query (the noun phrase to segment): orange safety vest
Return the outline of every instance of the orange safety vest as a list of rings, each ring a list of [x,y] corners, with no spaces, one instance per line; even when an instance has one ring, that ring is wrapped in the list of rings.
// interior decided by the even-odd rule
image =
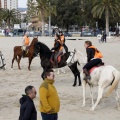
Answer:
[[[59,42],[61,46],[60,45],[59,51],[61,51],[63,49],[62,42],[61,40],[57,40],[54,44],[55,47],[55,43],[58,41]]]
[[[62,42],[62,45],[65,41],[65,38],[63,34],[61,37],[60,35],[60,38]]]
[[[25,41],[25,45],[29,45],[30,41],[30,39],[28,37],[24,36]]]
[[[93,46],[91,46],[87,48],[94,48],[95,49],[95,53],[94,58],[102,58],[103,57],[102,53],[98,50],[96,50],[98,49]]]

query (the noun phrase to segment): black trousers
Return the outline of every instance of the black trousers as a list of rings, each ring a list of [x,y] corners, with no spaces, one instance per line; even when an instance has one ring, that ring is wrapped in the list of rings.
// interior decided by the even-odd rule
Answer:
[[[58,114],[57,113],[53,114],[41,113],[42,119],[43,120],[57,120],[58,118]]]
[[[94,59],[87,63],[83,68],[84,69],[90,70],[91,68],[103,62],[102,61],[102,60],[98,58],[96,59]]]

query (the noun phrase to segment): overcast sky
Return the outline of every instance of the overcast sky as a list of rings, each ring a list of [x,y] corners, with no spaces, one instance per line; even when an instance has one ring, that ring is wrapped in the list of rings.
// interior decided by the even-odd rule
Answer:
[[[18,0],[18,7],[25,8],[27,7],[27,0]]]

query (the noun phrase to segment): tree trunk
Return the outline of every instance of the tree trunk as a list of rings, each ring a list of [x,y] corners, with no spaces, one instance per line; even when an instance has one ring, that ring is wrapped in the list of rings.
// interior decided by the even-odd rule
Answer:
[[[109,34],[109,10],[110,9],[106,8],[106,31],[107,37]]]
[[[42,25],[42,35],[43,37],[45,35],[44,31],[45,33],[45,22],[44,13],[42,11],[41,13]]]
[[[7,25],[10,30],[10,19],[8,17],[7,21]]]

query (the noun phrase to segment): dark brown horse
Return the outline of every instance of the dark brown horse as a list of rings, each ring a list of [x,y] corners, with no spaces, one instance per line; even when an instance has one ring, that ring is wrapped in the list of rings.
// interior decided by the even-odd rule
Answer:
[[[29,64],[28,69],[31,70],[30,67],[32,60],[34,57],[34,47],[35,43],[39,42],[38,41],[38,38],[34,38],[31,43],[29,47],[28,46],[28,51],[24,56],[24,57],[28,57],[29,61]],[[11,68],[13,68],[13,65],[15,58],[18,64],[18,69],[22,69],[20,67],[20,61],[22,56],[23,50],[22,51],[22,46],[15,46],[14,49],[14,56],[13,56]]]

